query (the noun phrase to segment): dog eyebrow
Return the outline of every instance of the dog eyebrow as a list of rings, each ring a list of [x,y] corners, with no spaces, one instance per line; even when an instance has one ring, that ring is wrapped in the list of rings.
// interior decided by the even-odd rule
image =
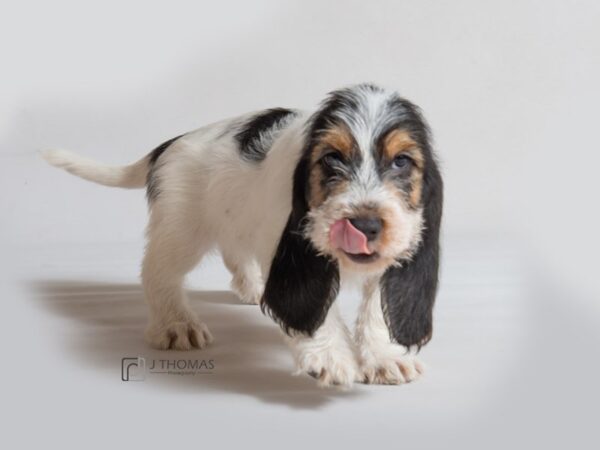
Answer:
[[[332,128],[331,128],[325,132],[321,139],[323,143],[335,148],[339,151],[344,154],[349,153],[353,150],[354,143],[349,131],[342,126],[337,126]]]
[[[311,163],[314,164],[330,150],[334,150],[340,153],[346,162],[360,163],[361,159],[361,155],[356,143],[349,129],[344,125],[337,124],[323,131],[319,134],[318,141],[313,150],[311,156]]]
[[[395,129],[385,135],[381,150],[383,155],[386,159],[391,160],[402,153],[408,154],[412,157],[419,168],[422,168],[423,164],[423,156],[418,145],[407,130]]]

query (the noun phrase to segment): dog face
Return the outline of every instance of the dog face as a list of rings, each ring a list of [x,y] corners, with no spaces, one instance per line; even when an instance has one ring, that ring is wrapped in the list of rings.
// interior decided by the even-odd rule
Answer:
[[[380,272],[401,260],[409,258],[420,242],[423,222],[422,187],[425,164],[424,151],[419,144],[419,136],[426,134],[424,124],[416,124],[410,106],[397,97],[367,86],[358,89],[334,93],[322,109],[314,116],[305,156],[308,169],[305,193],[307,200],[308,210],[304,234],[321,254],[335,259],[345,270],[365,272]]]
[[[331,93],[307,124],[304,150],[294,173],[292,210],[274,256],[261,305],[282,325],[286,332],[295,331],[311,333],[322,323],[330,304],[337,297],[340,269],[379,277],[384,315],[393,339],[405,345],[420,345],[428,340],[431,334],[431,313],[437,285],[438,259],[438,240],[442,206],[442,182],[430,144],[428,128],[417,107],[399,96],[372,85],[360,85]]]

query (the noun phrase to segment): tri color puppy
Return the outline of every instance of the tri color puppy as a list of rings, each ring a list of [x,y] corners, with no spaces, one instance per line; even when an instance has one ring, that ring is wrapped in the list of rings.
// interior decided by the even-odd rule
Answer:
[[[442,210],[442,181],[430,143],[429,130],[417,107],[395,93],[366,83],[330,93],[315,113],[278,108],[257,112],[209,125],[165,142],[136,163],[121,167],[108,167],[64,151],[49,151],[43,154],[50,163],[95,183],[124,188],[147,188],[150,213],[142,279],[151,319],[145,335],[153,348],[182,350],[203,347],[213,340],[208,328],[190,309],[183,286],[185,276],[209,250],[217,247],[233,276],[232,287],[244,302],[257,303],[283,328],[299,369],[316,377],[321,385],[350,385],[355,381],[394,384],[411,381],[423,371],[411,350],[423,346],[432,336],[432,312],[438,280],[439,233]],[[353,335],[342,321],[336,304],[340,283],[351,282],[361,287],[363,298]]]

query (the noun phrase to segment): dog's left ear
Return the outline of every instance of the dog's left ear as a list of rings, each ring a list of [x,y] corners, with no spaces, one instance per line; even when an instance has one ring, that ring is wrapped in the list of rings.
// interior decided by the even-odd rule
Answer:
[[[318,253],[309,240],[305,238],[303,233],[308,211],[309,163],[307,158],[302,158],[295,171],[291,212],[272,261],[261,303],[261,309],[277,321],[288,335],[299,332],[311,335],[323,322],[331,304],[336,298],[339,288],[339,275],[337,263]]]
[[[439,238],[443,201],[443,182],[432,154],[428,151],[423,181],[422,199],[424,226],[422,240],[411,260],[402,262],[400,267],[390,267],[380,279],[382,307],[392,340],[406,347],[416,346],[419,348],[430,340],[432,335],[432,312],[437,290],[439,262]]]

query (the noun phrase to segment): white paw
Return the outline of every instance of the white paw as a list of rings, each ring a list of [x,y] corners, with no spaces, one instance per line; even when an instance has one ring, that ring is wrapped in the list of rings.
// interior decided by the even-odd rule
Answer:
[[[412,382],[418,379],[424,372],[424,365],[413,355],[396,351],[390,351],[383,354],[375,355],[371,354],[361,362],[357,381],[372,384],[389,384],[394,385]],[[394,347],[403,348],[398,346]]]
[[[191,319],[173,321],[166,323],[151,323],[148,327],[145,334],[146,339],[151,346],[157,349],[165,350],[169,349],[180,350],[190,350],[194,348],[202,349],[214,340],[206,325],[204,323]]]
[[[261,299],[264,287],[262,281],[259,279],[250,279],[244,276],[235,275],[231,282],[231,289],[239,298],[243,303],[250,304],[259,304]]]
[[[342,348],[328,348],[330,349],[307,350],[296,356],[296,362],[298,369],[298,373],[306,373],[318,380],[318,385],[322,387],[337,386],[343,388],[350,388],[357,376],[358,368],[354,354],[350,349]]]

